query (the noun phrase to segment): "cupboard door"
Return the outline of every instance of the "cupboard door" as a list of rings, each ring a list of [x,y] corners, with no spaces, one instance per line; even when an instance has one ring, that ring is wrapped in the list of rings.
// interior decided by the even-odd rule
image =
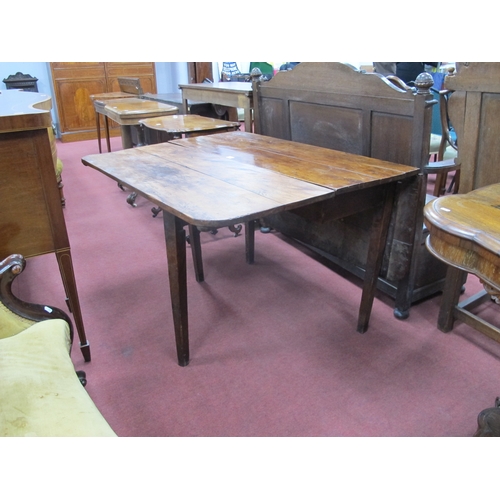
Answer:
[[[154,63],[146,62],[147,63],[133,62],[122,63],[116,62],[105,63],[106,67],[106,73],[108,84],[108,92],[116,92],[120,90],[118,82],[118,77],[136,77],[140,78],[141,86],[144,93],[157,93],[155,68]]]
[[[63,142],[92,139],[96,139],[96,118],[93,104],[90,95],[119,91],[118,77],[139,77],[144,92],[157,93],[155,66],[152,62],[113,63],[101,62],[54,62],[50,63],[61,136]],[[118,125],[110,121],[111,135],[120,135],[120,129]]]
[[[104,63],[94,62],[83,63],[57,62],[51,64],[51,69],[56,99],[60,130],[63,141],[78,140],[82,138],[90,139],[95,136],[96,125],[94,108],[90,96],[96,94],[107,92],[107,82]]]

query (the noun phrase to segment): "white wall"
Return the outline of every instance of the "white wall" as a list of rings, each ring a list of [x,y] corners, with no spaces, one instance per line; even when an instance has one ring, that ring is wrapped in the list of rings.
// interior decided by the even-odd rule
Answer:
[[[58,126],[58,120],[55,95],[53,87],[49,62],[0,62],[0,91],[7,88],[3,80],[19,72],[26,74],[38,79],[37,83],[38,91],[44,94],[51,95],[53,104],[52,115],[53,120]],[[157,81],[157,89],[158,93],[171,93],[179,91],[178,86],[179,83],[188,83],[188,70],[187,63],[183,62],[156,62],[155,66]]]

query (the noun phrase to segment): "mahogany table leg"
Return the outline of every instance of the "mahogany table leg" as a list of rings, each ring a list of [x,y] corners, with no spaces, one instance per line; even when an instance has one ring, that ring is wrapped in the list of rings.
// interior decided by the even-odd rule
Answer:
[[[246,257],[246,261],[249,265],[254,263],[255,231],[255,220],[250,220],[245,225],[245,237]]]
[[[86,337],[80,306],[74,273],[71,255],[69,249],[61,251],[56,251],[56,257],[60,271],[61,276],[68,301],[68,306],[70,311],[73,315],[74,322],[77,330],[80,342],[80,348],[85,361],[90,363],[91,359],[90,347]]]
[[[95,112],[96,118],[96,125],[97,137],[98,143],[99,153],[102,153],[101,140],[100,121],[100,115],[97,111]]]
[[[438,318],[438,329],[443,332],[448,332],[452,330],[455,318],[454,314],[455,306],[458,304],[462,286],[465,281],[466,272],[452,266],[449,266],[447,271]]]
[[[201,247],[200,232],[197,227],[193,225],[189,225],[189,240],[192,252],[192,256],[194,265],[196,281],[199,282],[204,282],[204,276],[202,256]]]
[[[186,264],[186,236],[184,228],[184,222],[177,217],[165,211],[163,215],[169,278],[172,309],[178,361],[179,366],[187,366],[189,362],[188,316],[187,291]]]
[[[107,148],[108,152],[111,152],[110,136],[109,129],[109,121],[107,116],[104,116],[105,125],[106,139]]]
[[[391,185],[386,188],[385,201],[378,209],[373,219],[369,245],[366,269],[364,277],[364,282],[358,318],[357,331],[362,334],[367,331],[373,303],[376,289],[377,282],[381,267],[389,227],[392,213],[395,185]]]

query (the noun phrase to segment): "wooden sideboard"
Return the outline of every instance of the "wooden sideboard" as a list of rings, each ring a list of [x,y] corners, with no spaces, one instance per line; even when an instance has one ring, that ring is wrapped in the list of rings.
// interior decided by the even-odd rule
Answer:
[[[139,77],[144,92],[157,93],[155,66],[153,62],[52,62],[50,64],[62,142],[93,139],[97,138],[95,115],[91,95],[120,91],[118,77]],[[110,135],[120,135],[119,125],[111,128]]]
[[[47,95],[17,90],[0,91],[0,184],[0,261],[12,254],[20,254],[26,258],[49,253],[55,253],[67,298],[67,302],[79,335],[81,351],[86,361],[91,361],[90,348],[86,339],[74,274],[70,247],[55,170],[54,162],[49,133],[51,125],[51,98]]]

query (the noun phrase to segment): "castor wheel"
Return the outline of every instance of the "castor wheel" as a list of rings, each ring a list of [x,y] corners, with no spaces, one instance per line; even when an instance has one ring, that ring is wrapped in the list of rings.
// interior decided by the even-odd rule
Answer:
[[[127,203],[133,207],[137,207],[135,201],[137,197],[137,193],[136,192],[132,192],[127,198]]]
[[[84,371],[76,371],[76,373],[82,385],[83,386],[85,387],[87,383],[86,374]]]

